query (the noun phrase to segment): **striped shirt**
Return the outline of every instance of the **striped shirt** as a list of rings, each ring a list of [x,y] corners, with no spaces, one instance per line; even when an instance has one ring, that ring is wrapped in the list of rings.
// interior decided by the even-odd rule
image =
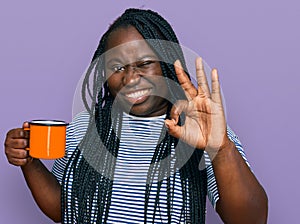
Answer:
[[[120,145],[115,170],[112,192],[111,204],[109,214],[108,223],[144,223],[144,216],[145,188],[149,166],[163,126],[164,125],[165,115],[156,117],[149,117],[145,118],[137,117],[124,113],[120,141]],[[89,120],[89,114],[86,112],[81,112],[71,123],[67,129],[67,134],[66,153],[65,157],[55,161],[52,171],[61,184],[65,167],[70,157],[84,136],[86,132]],[[182,208],[182,196],[179,172],[176,172],[174,181],[171,183],[174,187],[174,199],[171,214],[171,223],[177,223],[184,222],[183,217],[180,217]],[[207,195],[214,208],[219,197],[216,181],[212,165],[208,154],[204,152],[205,163],[207,170]],[[159,208],[155,213],[155,223],[168,223],[167,208],[167,204],[160,201]],[[241,144],[238,138],[228,126],[227,131],[228,136],[235,144],[237,149],[241,154],[247,164],[249,165]],[[149,205],[149,209],[154,207],[150,205],[154,203],[155,195],[150,192]],[[166,190],[166,186],[162,186],[162,190],[160,195],[162,199],[167,197]],[[154,211],[149,210],[149,214],[154,213]],[[156,188],[154,183],[154,189]]]

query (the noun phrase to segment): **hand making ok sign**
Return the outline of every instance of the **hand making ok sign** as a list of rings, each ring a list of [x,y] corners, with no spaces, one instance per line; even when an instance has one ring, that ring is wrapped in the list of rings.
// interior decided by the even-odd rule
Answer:
[[[199,149],[203,149],[209,152],[213,151],[215,153],[227,144],[229,140],[226,133],[226,123],[222,101],[219,79],[217,70],[213,69],[211,73],[212,81],[212,87],[211,92],[208,85],[203,63],[201,58],[196,58],[196,75],[198,84],[198,88],[195,87],[182,68],[180,62],[177,60],[174,64],[176,73],[181,86],[185,93],[187,100],[180,100],[176,102],[171,111],[171,120],[167,119],[165,123],[168,128],[171,135],[182,140],[190,145]],[[186,117],[185,122],[182,126],[178,125],[179,117],[183,112]]]

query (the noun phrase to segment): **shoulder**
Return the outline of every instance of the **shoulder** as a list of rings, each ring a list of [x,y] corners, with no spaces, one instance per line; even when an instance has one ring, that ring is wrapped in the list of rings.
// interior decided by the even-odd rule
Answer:
[[[76,115],[72,121],[68,126],[67,128],[66,139],[66,149],[65,156],[62,158],[55,160],[54,164],[52,168],[52,172],[60,183],[61,183],[62,180],[65,167],[69,159],[72,155],[83,138],[87,130],[88,125],[90,116],[88,112],[84,111]]]
[[[69,152],[74,150],[71,149],[78,147],[77,146],[83,138],[87,130],[89,122],[90,115],[89,114],[87,111],[83,111],[75,116],[72,121],[67,128],[67,132],[66,139],[67,137],[66,144],[66,151],[67,149],[66,156],[71,153]]]
[[[84,112],[81,112],[74,117],[72,121],[67,128],[67,134],[70,133],[72,133],[84,130],[86,131],[89,122],[90,114],[86,111],[82,111]]]

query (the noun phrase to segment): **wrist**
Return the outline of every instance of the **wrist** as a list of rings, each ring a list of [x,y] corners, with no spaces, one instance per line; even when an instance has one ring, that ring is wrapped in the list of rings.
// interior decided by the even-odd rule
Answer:
[[[39,162],[39,159],[34,158],[30,157],[28,157],[27,160],[26,164],[22,165],[21,168],[24,172],[25,171],[29,169],[33,169],[38,166]]]
[[[233,151],[234,148],[235,150],[235,144],[226,136],[221,146],[217,148],[207,147],[205,150],[208,154],[211,160],[212,161],[216,159],[216,157],[222,157],[224,155]]]

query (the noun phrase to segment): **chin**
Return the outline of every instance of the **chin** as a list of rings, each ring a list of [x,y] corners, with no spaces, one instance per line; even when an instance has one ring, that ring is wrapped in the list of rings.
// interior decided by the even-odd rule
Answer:
[[[132,110],[128,113],[131,115],[143,117],[146,117],[151,116],[151,112],[139,111]]]

